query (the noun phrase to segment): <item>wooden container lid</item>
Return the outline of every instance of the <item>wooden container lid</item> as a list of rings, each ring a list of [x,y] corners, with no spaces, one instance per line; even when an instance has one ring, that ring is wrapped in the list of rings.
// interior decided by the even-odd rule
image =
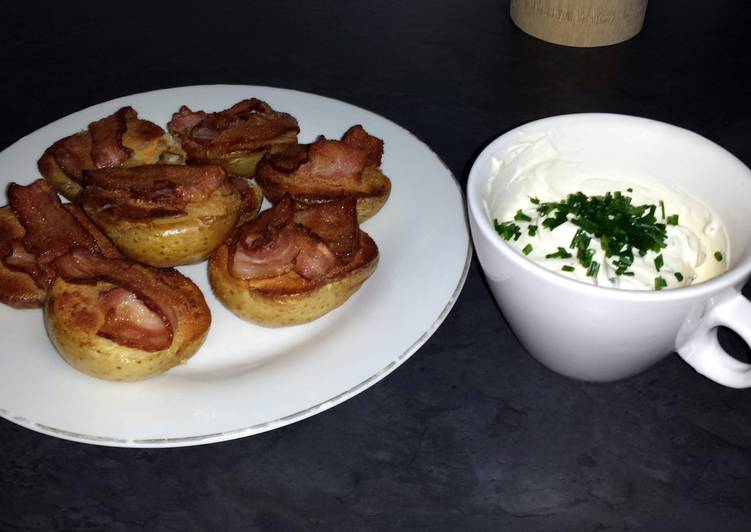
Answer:
[[[630,39],[642,29],[648,0],[511,0],[510,14],[513,21],[520,29],[533,36],[552,43],[578,47],[594,47],[614,44]]]

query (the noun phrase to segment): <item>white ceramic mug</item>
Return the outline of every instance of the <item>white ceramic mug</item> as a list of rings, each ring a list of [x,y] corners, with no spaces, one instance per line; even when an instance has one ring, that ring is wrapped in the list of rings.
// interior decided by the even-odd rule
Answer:
[[[740,388],[751,386],[751,366],[728,355],[718,343],[716,329],[726,325],[751,345],[751,304],[740,292],[751,273],[751,170],[723,148],[690,131],[653,120],[613,114],[580,114],[553,117],[533,122],[507,132],[484,149],[470,171],[467,187],[469,221],[477,255],[491,290],[505,318],[525,348],[544,365],[564,375],[583,380],[604,382],[621,379],[640,372],[674,351],[700,373],[723,385]],[[484,204],[495,159],[531,133],[554,132],[576,148],[576,155],[585,165],[591,160],[594,168],[609,163],[616,171],[633,174],[648,173],[698,199],[715,212],[725,225],[730,248],[729,269],[723,275],[694,286],[658,291],[631,291],[593,286],[563,276],[539,266],[518,253],[497,234]]]

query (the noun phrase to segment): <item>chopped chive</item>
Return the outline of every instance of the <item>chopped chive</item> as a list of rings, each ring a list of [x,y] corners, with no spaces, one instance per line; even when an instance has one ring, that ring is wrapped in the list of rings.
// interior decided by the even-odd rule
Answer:
[[[615,270],[615,275],[634,275],[629,270],[633,265],[635,257],[644,257],[650,251],[657,255],[667,246],[667,225],[677,223],[677,214],[666,217],[664,201],[655,204],[634,205],[630,197],[619,191],[609,192],[599,196],[589,196],[580,191],[570,194],[558,202],[542,202],[536,196],[529,199],[541,221],[533,225],[528,225],[526,231],[531,237],[546,229],[552,230],[567,222],[576,226],[576,233],[570,243],[571,252],[564,250],[548,254],[545,258],[567,258],[573,255],[585,270],[602,267],[602,262],[593,266],[595,249],[589,245],[596,239],[605,257]],[[495,222],[496,231],[506,240],[519,240],[523,230],[516,222],[531,221],[530,217],[519,209],[512,220],[503,223]],[[633,192],[633,188],[628,187],[628,192]]]
[[[719,262],[720,262],[723,260],[723,256],[721,252],[717,251],[714,254],[715,259]]]
[[[678,214],[674,214],[667,217],[667,224],[670,225],[678,225],[679,216]]]
[[[521,231],[518,225],[512,222],[506,222],[500,223],[494,218],[494,227],[497,233],[506,241],[513,239],[517,241],[521,234]]]
[[[657,276],[659,277],[655,277],[655,282],[654,280],[655,286],[655,290],[660,290],[667,287],[667,283],[663,277]]]
[[[561,247],[558,247],[556,252],[552,253],[546,255],[545,258],[568,258],[572,257],[572,254],[568,252],[565,248]]]
[[[587,272],[587,276],[592,277],[596,277],[599,271],[600,266],[598,262],[596,261],[592,261],[589,267]]]
[[[569,265],[563,265],[561,269],[562,271],[571,272],[575,271],[575,269],[573,266]]]
[[[586,249],[591,241],[591,237],[581,228],[576,231],[576,232],[569,246],[571,248],[582,249]]]
[[[633,188],[629,187],[628,189],[627,187],[627,192],[631,193],[633,192]]]
[[[626,271],[628,272],[623,272],[623,274],[621,275],[628,276],[633,276],[635,275],[634,272],[630,271]]]
[[[660,271],[664,264],[664,262],[662,254],[655,256],[654,263],[655,267],[658,272]]]
[[[523,255],[527,255],[533,250],[533,246],[531,244],[527,244],[522,250],[522,252],[525,254]]]
[[[679,282],[682,282],[684,278],[684,276],[679,272],[675,272],[674,275]]]

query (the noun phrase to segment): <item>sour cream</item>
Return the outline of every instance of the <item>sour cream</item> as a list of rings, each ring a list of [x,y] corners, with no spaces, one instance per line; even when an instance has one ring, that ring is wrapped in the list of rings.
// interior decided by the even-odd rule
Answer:
[[[510,239],[506,242],[528,259],[554,272],[589,284],[631,290],[654,290],[657,276],[663,278],[668,288],[675,288],[704,282],[725,272],[730,258],[727,236],[722,222],[707,206],[671,184],[663,184],[651,176],[623,174],[584,164],[573,154],[562,154],[554,145],[550,134],[536,134],[527,141],[513,146],[504,155],[493,159],[492,173],[485,196],[485,208],[490,221],[511,221],[519,210],[532,220],[516,222],[522,234],[517,240]],[[678,215],[678,225],[666,224],[667,246],[658,252],[649,251],[642,257],[634,250],[634,261],[629,270],[634,276],[616,275],[615,257],[606,258],[598,239],[593,236],[589,247],[594,251],[593,259],[601,265],[596,276],[587,276],[587,270],[578,262],[575,251],[569,248],[578,227],[569,221],[552,230],[542,227],[543,218],[529,198],[536,198],[542,203],[559,202],[575,192],[582,192],[588,196],[600,196],[617,191],[632,199],[632,205],[656,205],[657,222],[666,223],[667,216]],[[573,254],[571,258],[545,258],[547,254],[555,253],[560,246]],[[527,225],[538,225],[535,235],[528,235]],[[658,272],[655,262],[657,255],[662,255],[663,263]],[[664,207],[663,219],[660,201]]]

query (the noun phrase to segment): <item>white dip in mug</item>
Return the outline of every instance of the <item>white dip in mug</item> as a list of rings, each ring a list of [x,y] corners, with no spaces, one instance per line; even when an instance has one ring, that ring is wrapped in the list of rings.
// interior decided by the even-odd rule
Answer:
[[[715,330],[720,324],[729,327],[751,344],[751,305],[739,292],[751,273],[751,171],[727,151],[690,131],[647,119],[611,114],[583,114],[553,117],[526,124],[499,137],[480,154],[470,172],[467,189],[470,226],[478,257],[492,292],[509,324],[528,351],[545,365],[565,375],[591,381],[612,381],[636,374],[675,350],[699,372],[718,382],[733,387],[751,387],[751,366],[737,361],[720,348]],[[613,280],[612,269],[603,266],[595,277],[559,270],[567,262],[549,263],[547,246],[567,248],[574,228],[560,227],[560,236],[544,235],[543,240],[505,241],[495,230],[493,220],[511,220],[520,208],[530,215],[535,210],[524,199],[531,197],[544,201],[559,201],[569,193],[580,191],[590,195],[613,191],[612,187],[633,197],[634,205],[664,200],[665,215],[678,214],[679,224],[668,228],[674,249],[663,249],[664,266],[658,274],[669,280],[667,289],[653,290],[655,252],[634,265],[634,278]],[[683,281],[676,280],[675,271],[684,271]],[[526,256],[519,252],[530,244]],[[528,222],[518,223],[524,230]]]
[[[674,186],[666,186],[650,175],[619,172],[615,169],[588,171],[578,158],[576,149],[563,150],[557,147],[558,140],[555,131],[533,133],[492,158],[493,166],[484,198],[487,215],[492,221],[513,223],[521,231],[507,241],[513,248],[545,268],[589,284],[633,290],[655,290],[655,278],[663,279],[666,288],[687,286],[708,280],[725,272],[730,255],[723,223],[709,207]],[[557,203],[578,191],[590,196],[602,196],[608,193],[619,193],[630,199],[633,206],[652,205],[655,211],[654,216],[666,228],[666,247],[658,251],[648,250],[644,256],[634,252],[634,263],[628,269],[629,275],[618,275],[613,258],[607,259],[596,237],[592,238],[593,259],[598,267],[592,275],[578,262],[575,251],[567,251],[571,256],[561,256],[559,249],[569,250],[579,227],[569,220],[551,230],[544,227],[540,206],[549,203]]]

